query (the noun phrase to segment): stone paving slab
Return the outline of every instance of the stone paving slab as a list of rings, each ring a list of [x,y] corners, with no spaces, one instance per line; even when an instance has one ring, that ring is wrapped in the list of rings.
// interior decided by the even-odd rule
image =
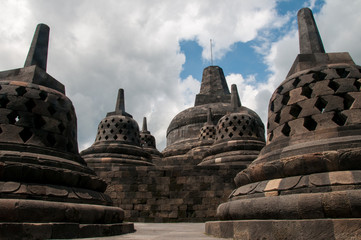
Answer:
[[[205,223],[134,223],[136,231],[135,233],[126,234],[117,236],[98,238],[82,238],[89,240],[97,240],[101,239],[108,240],[120,240],[124,239],[141,240],[178,240],[182,239],[203,240],[220,240],[220,238],[216,238],[205,234]]]

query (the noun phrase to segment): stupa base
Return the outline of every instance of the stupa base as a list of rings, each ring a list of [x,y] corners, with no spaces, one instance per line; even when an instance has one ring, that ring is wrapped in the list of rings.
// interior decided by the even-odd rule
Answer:
[[[67,223],[10,223],[0,223],[0,235],[2,240],[6,240],[27,239],[64,239],[77,238],[98,237],[111,236],[134,232],[134,224],[132,223],[101,224],[89,224]]]
[[[296,239],[300,240],[305,239],[361,239],[361,218],[356,218],[354,219],[350,218],[348,219],[314,219],[292,220],[243,220],[221,221],[206,222],[205,229],[206,234],[212,235],[216,237],[224,238],[243,239],[273,239],[271,240]]]

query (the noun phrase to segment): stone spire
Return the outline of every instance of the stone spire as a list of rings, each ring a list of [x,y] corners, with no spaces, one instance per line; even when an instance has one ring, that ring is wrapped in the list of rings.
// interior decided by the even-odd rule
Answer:
[[[297,17],[298,17],[299,40],[300,52],[301,54],[324,53],[326,53],[325,52],[321,38],[315,21],[312,12],[309,8],[302,8],[298,13]]]
[[[110,112],[106,115],[108,116],[115,115],[121,115],[131,117],[133,117],[125,111],[124,89],[120,88],[118,91],[118,94],[116,104],[115,110],[114,112]]]
[[[143,117],[143,121],[142,130],[143,133],[150,133],[147,129],[147,118],[145,117]]]
[[[212,118],[212,113],[211,108],[208,108],[207,113],[207,124],[212,125],[213,125]]]
[[[232,84],[231,87],[231,108],[233,112],[237,111],[237,109],[241,106],[241,102],[239,96],[236,84]]]
[[[45,24],[38,24],[35,33],[25,62],[24,67],[28,67],[34,65],[35,65],[41,68],[46,71],[47,63],[48,48],[49,36],[50,28]]]
[[[215,66],[210,66],[204,69],[202,79],[200,93],[196,95],[195,106],[211,103],[220,102],[229,102],[230,94],[228,87],[222,68]]]
[[[288,77],[295,73],[311,68],[325,65],[330,64],[355,64],[349,54],[344,52],[342,53],[326,53],[324,49],[322,41],[315,21],[312,12],[309,8],[302,8],[298,13],[299,40],[299,44],[300,52],[296,58],[287,76]]]

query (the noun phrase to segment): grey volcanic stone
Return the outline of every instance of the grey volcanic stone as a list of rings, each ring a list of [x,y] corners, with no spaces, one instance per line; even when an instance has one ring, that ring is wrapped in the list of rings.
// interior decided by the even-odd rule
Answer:
[[[116,234],[134,231],[133,224],[123,224],[124,210],[112,206],[112,201],[104,192],[107,186],[104,180],[100,179],[86,164],[78,153],[77,138],[77,121],[74,108],[71,102],[65,95],[64,86],[45,72],[46,66],[49,27],[43,24],[38,26],[24,68],[0,72],[0,203],[0,239],[31,239],[84,237],[90,235],[81,230],[83,224],[92,228],[95,236]]]
[[[206,232],[221,237],[233,237],[237,239],[256,239],[260,238],[277,239],[356,239],[361,237],[360,227],[361,223],[360,207],[361,203],[360,167],[359,160],[361,156],[361,137],[359,99],[360,85],[358,80],[361,76],[361,67],[355,64],[348,53],[325,53],[325,51],[310,9],[301,9],[298,14],[300,45],[300,53],[296,59],[286,79],[275,91],[270,100],[267,130],[267,143],[256,160],[234,178],[237,188],[230,196],[228,201],[218,207],[217,214],[224,222],[209,222],[206,226]]]

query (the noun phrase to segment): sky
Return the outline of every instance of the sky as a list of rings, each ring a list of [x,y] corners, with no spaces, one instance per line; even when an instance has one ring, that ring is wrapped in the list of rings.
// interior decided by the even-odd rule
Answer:
[[[88,0],[1,0],[0,7],[3,11],[0,17],[0,71],[22,67],[24,63],[37,23],[46,23],[50,28],[50,36],[47,71],[52,76],[65,85],[67,96],[73,101],[78,121],[78,141],[80,150],[87,148],[94,142],[98,124],[105,117],[107,112],[114,111],[118,89],[123,88],[125,92],[125,108],[142,127],[143,116],[147,117],[149,130],[156,138],[158,150],[163,150],[166,145],[166,130],[173,117],[182,110],[194,106],[195,95],[199,92],[202,73],[203,69],[211,64],[211,54],[210,39],[212,39],[212,63],[223,68],[228,85],[237,84],[242,105],[256,111],[266,125],[269,100],[273,92],[284,79],[298,53],[297,12],[301,7],[310,7],[313,11],[324,45],[326,52],[349,52],[356,63],[361,63],[361,16],[359,12],[361,5],[360,0],[230,0],[152,0],[108,0],[104,1]]]

